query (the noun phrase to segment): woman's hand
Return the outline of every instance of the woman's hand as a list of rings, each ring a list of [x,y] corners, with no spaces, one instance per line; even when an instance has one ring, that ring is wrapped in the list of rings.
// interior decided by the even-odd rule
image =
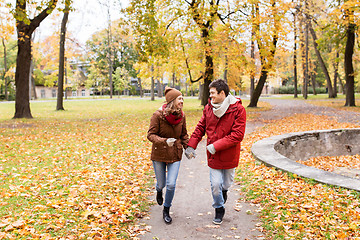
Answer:
[[[177,140],[174,138],[168,138],[166,141],[167,145],[171,147],[175,144],[173,143]]]

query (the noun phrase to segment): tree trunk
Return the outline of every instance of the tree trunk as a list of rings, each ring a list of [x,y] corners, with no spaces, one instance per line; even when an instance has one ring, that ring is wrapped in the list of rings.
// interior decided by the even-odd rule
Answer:
[[[27,19],[31,24],[25,24],[24,19],[19,20],[18,18],[16,22],[18,42],[18,50],[16,62],[15,84],[16,88],[15,109],[15,113],[13,118],[32,118],[30,107],[29,94],[29,76],[31,57],[31,36],[34,31],[40,24],[52,11],[56,6],[58,0],[52,0],[48,5],[48,7],[41,12],[37,16],[32,19]],[[16,2],[16,12],[23,16],[26,11],[26,1],[18,0]]]
[[[18,40],[18,51],[16,63],[15,84],[16,88],[15,107],[15,113],[14,118],[32,118],[30,107],[29,96],[29,76],[31,60],[31,39],[26,37]]]
[[[316,80],[315,82],[316,78],[317,66],[318,66],[316,62],[315,64],[315,68],[314,69],[311,73],[311,79],[313,91],[313,95],[317,95],[316,88]]]
[[[337,97],[338,90],[337,87],[338,71],[339,63],[338,59],[339,61],[339,52],[337,49],[336,54],[336,60],[335,60],[333,65],[334,69],[334,96]]]
[[[175,88],[175,83],[176,77],[175,72],[173,72],[172,81],[172,87]]]
[[[142,83],[141,78],[138,78],[139,89],[140,93],[140,97],[143,98],[144,94],[143,95]]]
[[[31,61],[30,65],[29,78],[29,100],[32,100],[33,99],[32,96],[34,95],[34,100],[35,98],[35,94],[32,94],[35,92],[35,87],[33,83],[34,83],[33,78],[33,74],[34,64],[32,60]]]
[[[64,57],[64,61],[65,61],[64,65],[65,81],[65,90],[64,88],[65,92],[64,90],[65,94],[65,99],[67,100],[68,95],[67,93],[68,91],[67,82],[68,84],[67,79],[67,57]]]
[[[110,94],[110,98],[112,98],[113,94],[113,82],[112,78],[113,70],[112,50],[112,39],[111,24],[111,20],[109,20],[109,29],[108,34],[109,54],[108,58],[109,64],[109,80]],[[107,10],[109,11],[109,9]],[[111,13],[107,13],[109,14]]]
[[[346,86],[344,86],[343,82],[340,76],[341,75],[338,75],[339,81],[342,91],[343,95],[346,95]]]
[[[257,107],[257,104],[263,88],[265,84],[267,77],[269,69],[271,69],[273,65],[274,61],[274,57],[276,52],[276,48],[278,39],[278,22],[276,21],[276,17],[274,13],[274,26],[275,28],[272,37],[271,47],[269,55],[267,58],[263,55],[261,51],[262,47],[261,43],[259,40],[258,45],[259,51],[262,68],[261,69],[261,74],[258,82],[255,88],[253,93],[250,98],[250,102],[248,106],[249,107]],[[255,11],[256,16],[259,16],[259,7],[257,4],[256,7]],[[256,26],[256,32],[260,34],[260,27],[258,23]],[[274,10],[275,8],[275,1],[272,1],[272,6]]]
[[[36,88],[35,84],[35,80],[33,76],[32,75],[31,73],[31,78],[30,78],[32,89],[32,94],[35,100],[37,99]],[[34,70],[30,71],[33,72],[33,71]]]
[[[162,81],[158,80],[157,81],[157,89],[158,95],[157,93],[158,98],[162,98],[163,96],[162,85]]]
[[[202,32],[202,37],[204,41],[205,47],[205,68],[204,79],[204,83],[201,101],[201,105],[204,106],[208,104],[209,94],[209,86],[210,84],[213,80],[213,75],[214,71],[213,66],[212,47],[209,38],[209,29],[203,29]]]
[[[304,84],[306,76],[306,66],[305,55],[306,50],[305,45],[305,38],[304,27],[305,23],[304,22],[304,18],[301,18],[299,30],[300,30],[300,36],[299,34],[300,41],[301,59],[301,64],[303,76],[303,79],[302,94],[304,94]]]
[[[310,32],[312,36],[313,40],[313,44],[315,52],[321,67],[325,75],[327,81],[327,85],[328,89],[329,98],[335,98],[334,92],[332,86],[332,84],[329,73],[325,64],[318,48],[317,39],[316,33],[315,32],[310,21],[308,19],[309,23],[309,26]]]
[[[253,66],[251,67],[255,68],[251,70],[250,75],[250,83],[251,81],[250,90],[250,96],[252,96],[255,88],[255,73],[256,69],[255,58],[255,44],[253,38],[255,34],[253,30],[252,32],[251,49],[251,59],[253,63]]]
[[[59,61],[58,85],[57,104],[56,110],[64,110],[63,103],[64,80],[65,58],[65,51],[66,31],[66,26],[68,19],[69,11],[68,9],[64,11],[64,13],[61,25],[60,40]]]
[[[296,16],[296,13],[294,13],[294,55],[293,62],[294,80],[294,98],[296,98],[298,97],[297,90],[297,45],[296,41],[297,35]]]
[[[262,66],[261,75],[255,89],[254,90],[253,94],[251,95],[250,104],[249,103],[248,107],[257,107],[258,100],[262,92],[262,90],[265,84],[267,78],[268,70],[264,69]]]
[[[252,68],[250,74],[250,96],[252,96],[255,88],[255,74],[256,70],[255,57],[255,32],[258,27],[257,27],[255,19],[256,17],[256,11],[257,9],[253,4],[252,9],[252,20],[251,39],[251,50],[250,55],[252,62]]]
[[[345,72],[346,88],[346,101],[345,106],[355,106],[354,75],[354,71],[352,59],[353,59],[354,48],[355,42],[355,27],[356,25],[352,23],[349,23],[346,32],[347,39],[346,43],[344,61]]]
[[[305,70],[304,74],[303,91],[303,95],[304,99],[307,99],[308,97],[308,91],[309,67],[309,56],[308,58],[309,50],[309,39],[308,35],[309,29],[309,24],[307,19],[306,18],[305,31]]]
[[[151,69],[151,101],[154,101],[155,99],[154,87],[155,88],[154,78],[153,73],[154,75],[154,68],[152,64]]]
[[[228,49],[226,45],[225,47],[225,64],[224,75],[224,79],[227,84],[228,81]]]
[[[197,1],[193,0],[189,5],[189,9],[196,24],[200,27],[201,31],[201,38],[203,42],[205,47],[204,51],[205,57],[205,71],[203,76],[204,84],[202,93],[201,98],[201,105],[205,106],[208,102],[209,94],[209,85],[213,79],[213,75],[214,71],[213,66],[213,61],[211,41],[210,36],[210,32],[213,28],[213,24],[215,23],[215,18],[218,18],[218,13],[219,1],[210,1],[210,11],[209,16],[205,19],[201,18],[206,15],[200,14],[199,7],[201,5],[201,1]],[[200,80],[201,78],[197,79]]]
[[[111,59],[109,59],[109,80],[110,94],[110,98],[114,97],[113,96],[113,82],[112,78],[113,68],[113,64]]]
[[[8,95],[7,84],[8,86],[6,74],[7,72],[7,50],[4,38],[2,38],[2,42],[4,50],[4,74],[5,90],[5,98],[7,102],[8,100]]]

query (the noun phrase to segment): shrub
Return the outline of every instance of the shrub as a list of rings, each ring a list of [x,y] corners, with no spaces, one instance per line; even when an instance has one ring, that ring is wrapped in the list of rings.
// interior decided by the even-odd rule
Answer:
[[[286,87],[273,88],[273,93],[276,94],[294,94],[294,86],[284,86]],[[321,88],[316,88],[316,93],[318,94],[322,94],[327,93],[327,89],[324,87],[319,87]],[[302,86],[298,86],[297,91],[298,94],[301,94],[302,92]],[[313,89],[312,87],[308,87],[308,92],[309,94],[313,94]]]
[[[14,101],[15,99],[15,95],[11,94],[9,94],[8,97],[8,101]],[[5,94],[0,94],[0,100],[5,100]]]

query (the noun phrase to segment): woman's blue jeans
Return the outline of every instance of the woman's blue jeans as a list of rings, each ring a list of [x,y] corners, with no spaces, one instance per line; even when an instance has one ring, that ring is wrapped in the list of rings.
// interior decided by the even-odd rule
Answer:
[[[166,185],[166,192],[165,196],[164,207],[171,207],[171,205],[175,192],[176,182],[179,170],[180,165],[180,161],[179,161],[172,163],[168,163],[156,161],[153,161],[153,167],[154,169],[157,182],[156,183],[156,190],[158,191],[162,191],[162,190]]]
[[[232,184],[234,179],[235,169],[236,168],[228,169],[214,169],[210,168],[210,177],[211,187],[213,199],[213,207],[216,208],[224,207],[224,200],[222,192],[224,190],[228,190]]]

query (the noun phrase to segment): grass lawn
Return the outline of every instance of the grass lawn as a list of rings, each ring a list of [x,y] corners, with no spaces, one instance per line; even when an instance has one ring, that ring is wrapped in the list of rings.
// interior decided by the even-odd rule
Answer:
[[[130,226],[133,221],[142,216],[148,206],[147,195],[151,190],[153,181],[149,158],[150,144],[146,137],[146,132],[151,114],[160,105],[161,101],[153,102],[142,100],[99,100],[95,101],[69,101],[65,103],[65,111],[55,111],[56,102],[31,102],[34,119],[12,119],[14,104],[0,103],[1,120],[0,125],[1,142],[0,149],[0,232],[6,233],[9,239],[60,237],[75,237],[81,239],[91,237],[108,238],[112,237],[127,238],[131,235]]]
[[[0,102],[0,195],[0,238],[18,239],[62,237],[70,239],[101,238],[111,238],[126,239],[132,236],[136,220],[144,215],[149,205],[147,198],[153,191],[153,175],[150,157],[151,143],[145,138],[152,113],[162,105],[163,99],[153,101],[137,99],[108,99],[88,100],[70,100],[64,102],[65,111],[55,111],[56,101],[31,101],[32,119],[11,119],[14,114],[14,103]],[[188,132],[192,132],[202,113],[202,107],[197,99],[185,98],[184,110],[187,116]],[[248,119],[256,118],[256,111],[270,109],[268,104],[259,103],[260,108],[248,110]],[[244,102],[245,107],[249,102]]]

